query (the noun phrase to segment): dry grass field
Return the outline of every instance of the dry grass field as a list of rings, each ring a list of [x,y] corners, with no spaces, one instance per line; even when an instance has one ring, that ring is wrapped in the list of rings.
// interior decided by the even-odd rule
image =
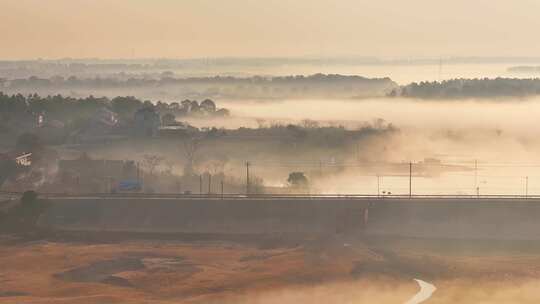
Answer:
[[[131,239],[104,242],[54,239],[24,240],[4,237],[0,244],[0,303],[259,303],[405,303],[418,289],[412,278],[418,278],[433,283],[438,289],[428,303],[537,303],[540,299],[540,257],[534,247],[524,250],[490,249],[484,245],[451,246],[413,241],[368,241],[336,239],[324,241],[312,240],[278,243],[250,242],[141,239]]]

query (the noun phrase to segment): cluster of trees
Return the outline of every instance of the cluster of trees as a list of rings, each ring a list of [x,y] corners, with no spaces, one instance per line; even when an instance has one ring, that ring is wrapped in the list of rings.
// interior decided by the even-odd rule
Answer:
[[[283,142],[298,145],[305,145],[311,147],[341,147],[353,141],[372,136],[381,136],[390,135],[400,130],[392,124],[380,119],[377,120],[372,123],[367,123],[355,129],[347,129],[342,125],[328,124],[330,125],[322,124],[317,121],[307,119],[295,124],[282,124],[278,122],[266,122],[260,118],[258,128],[246,128],[242,127],[236,130],[227,130],[226,135],[242,137],[257,137],[280,138]]]
[[[21,94],[8,95],[0,92],[0,119],[4,124],[15,120],[20,121],[22,117],[34,121],[39,114],[44,113],[48,120],[58,120],[68,124],[86,121],[92,118],[99,109],[106,108],[114,112],[119,116],[120,120],[128,121],[133,119],[134,113],[138,110],[145,107],[153,107],[161,114],[173,113],[180,116],[194,114],[200,115],[225,116],[229,114],[229,111],[225,109],[218,109],[212,100],[206,100],[200,103],[193,101],[186,100],[180,103],[174,102],[170,104],[159,102],[155,105],[149,101],[143,101],[131,96],[110,98],[89,96],[84,98],[75,98],[58,95],[42,97],[36,94],[25,96]]]
[[[118,97],[111,99],[103,97],[95,97],[91,96],[84,98],[75,98],[58,95],[42,97],[36,94],[25,96],[21,94],[8,95],[0,92],[0,114],[4,120],[15,119],[29,115],[34,116],[44,112],[49,119],[55,119],[63,121],[72,121],[80,119],[88,119],[100,109],[104,107],[108,108],[122,116],[131,117],[137,110],[150,103],[141,101],[133,97]]]
[[[482,79],[456,79],[439,82],[427,82],[413,83],[391,91],[388,96],[395,97],[407,97],[428,99],[429,98],[481,98],[504,97],[523,97],[536,95],[540,94],[540,79],[497,78],[493,79],[484,78]]]
[[[40,183],[55,165],[54,165],[58,159],[58,152],[46,145],[36,134],[28,133],[23,133],[17,137],[14,147],[7,154],[0,154],[0,188],[6,183],[16,183],[21,189],[11,189],[16,191],[29,189]],[[26,153],[31,153],[29,166],[16,163],[15,157]]]
[[[305,176],[304,172],[291,172],[288,177],[287,182],[288,186],[294,188],[305,188],[309,187],[309,181],[307,177]]]
[[[8,179],[15,175],[20,169],[20,167],[16,164],[14,160],[2,157],[1,159],[0,157],[0,188],[4,182]]]
[[[179,103],[177,102],[173,102],[169,104],[158,102],[155,107],[157,111],[163,115],[163,121],[166,126],[170,122],[174,121],[175,117],[186,117],[190,116],[201,117],[226,117],[230,115],[229,110],[224,108],[217,108],[215,102],[210,99],[206,99],[199,103],[198,101],[187,99]]]
[[[29,232],[33,231],[37,228],[36,224],[40,216],[50,206],[47,202],[38,198],[38,194],[33,191],[26,191],[22,196],[19,203],[4,212],[0,212],[0,231],[9,232]]]

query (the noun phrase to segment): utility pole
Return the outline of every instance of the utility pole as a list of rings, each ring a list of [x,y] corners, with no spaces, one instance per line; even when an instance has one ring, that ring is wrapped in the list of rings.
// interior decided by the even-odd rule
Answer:
[[[478,186],[478,173],[477,175],[478,169],[478,163],[476,159],[475,161],[475,170],[474,168],[475,172],[475,188],[479,187]]]
[[[136,170],[137,180],[140,185],[140,169],[139,162],[137,162],[136,165]]]
[[[528,182],[529,178],[530,177],[526,176],[525,181],[525,198],[528,198]]]
[[[250,163],[248,162],[246,162],[246,195],[249,195],[250,193],[250,170],[249,172]]]
[[[412,198],[412,162],[410,162],[409,165],[409,198]]]
[[[208,195],[212,194],[211,193],[211,177],[212,177],[210,173],[209,172],[208,183]]]
[[[222,179],[221,181],[221,198],[223,201],[224,191],[224,183]]]
[[[380,197],[380,175],[377,175],[377,197]]]

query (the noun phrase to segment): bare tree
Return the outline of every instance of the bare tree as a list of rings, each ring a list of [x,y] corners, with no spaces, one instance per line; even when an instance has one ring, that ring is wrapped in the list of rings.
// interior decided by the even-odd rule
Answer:
[[[166,161],[165,164],[166,170],[165,172],[169,174],[173,174],[172,173],[174,169],[174,163],[171,161]]]
[[[301,124],[304,128],[309,129],[314,129],[319,128],[319,122],[318,122],[314,120],[309,119],[305,119],[301,121]]]
[[[226,166],[227,160],[225,159],[214,159],[209,161],[205,164],[208,172],[209,173],[213,175],[224,173],[225,169],[225,164]]]
[[[197,153],[200,147],[200,142],[201,142],[200,138],[199,138],[193,136],[186,138],[183,143],[184,145],[184,153],[187,161],[184,170],[184,175],[190,175],[194,174],[194,168],[197,156]]]
[[[156,168],[160,165],[163,160],[163,157],[157,155],[153,155],[145,154],[143,157],[142,166],[147,170],[150,175],[154,174]]]
[[[257,124],[259,129],[261,129],[265,128],[266,120],[261,118],[257,118],[256,121]]]

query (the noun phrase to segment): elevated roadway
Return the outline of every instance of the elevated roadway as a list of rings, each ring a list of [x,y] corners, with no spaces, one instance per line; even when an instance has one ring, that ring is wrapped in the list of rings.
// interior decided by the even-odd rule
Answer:
[[[364,235],[438,238],[479,239],[540,240],[540,197],[528,196],[390,196],[381,197],[366,195],[222,195],[91,194],[79,195],[59,194],[48,194],[39,196],[50,203],[50,207],[41,217],[39,223],[43,227],[59,230],[66,230],[162,233],[283,234],[297,233],[314,235],[343,233]]]

